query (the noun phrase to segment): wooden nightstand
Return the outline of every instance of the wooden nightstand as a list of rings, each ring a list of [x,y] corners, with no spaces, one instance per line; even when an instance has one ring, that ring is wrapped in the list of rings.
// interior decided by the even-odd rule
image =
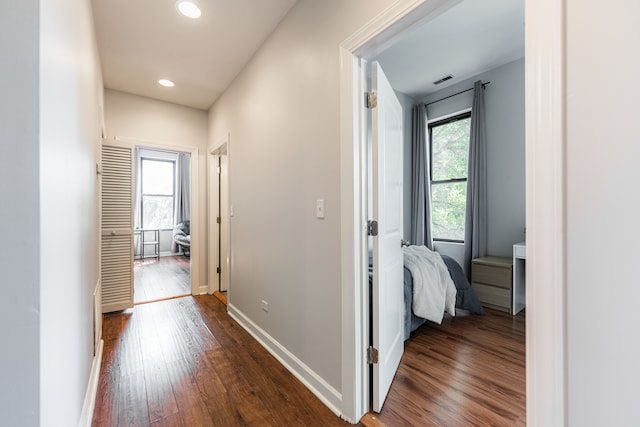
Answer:
[[[512,296],[513,288],[512,284],[513,276],[513,259],[501,257],[486,256],[478,258],[472,260],[472,270],[471,275],[472,287],[482,304],[487,307],[507,312],[512,313]]]

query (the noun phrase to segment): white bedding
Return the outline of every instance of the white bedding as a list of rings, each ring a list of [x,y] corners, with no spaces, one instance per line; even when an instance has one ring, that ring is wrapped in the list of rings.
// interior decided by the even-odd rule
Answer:
[[[425,246],[409,246],[403,248],[404,254],[404,263],[413,276],[413,311],[415,315],[440,324],[443,318],[445,311],[455,317],[456,288],[449,274],[447,267],[439,254],[430,250]]]

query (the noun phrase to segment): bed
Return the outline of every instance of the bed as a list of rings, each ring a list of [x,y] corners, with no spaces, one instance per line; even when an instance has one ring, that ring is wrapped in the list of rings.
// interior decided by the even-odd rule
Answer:
[[[440,324],[445,312],[455,316],[455,309],[462,309],[474,314],[484,314],[484,310],[468,281],[461,266],[452,258],[432,251],[423,246],[410,246],[403,248],[405,261],[404,276],[404,303],[405,307],[404,320],[404,336],[405,340],[409,338],[411,333],[428,320]],[[416,276],[418,287],[414,286],[414,272]],[[370,267],[370,285],[372,280]],[[420,267],[423,271],[415,271]],[[413,300],[415,295],[418,300]],[[414,307],[418,308],[414,312]]]
[[[462,309],[474,314],[484,314],[484,310],[475,293],[472,289],[460,265],[452,257],[432,252],[441,258],[448,272],[456,290],[455,299],[455,308]],[[405,340],[410,337],[410,333],[426,322],[427,319],[416,315],[413,310],[414,302],[414,283],[413,276],[409,268],[405,266],[404,271],[404,290],[405,312],[404,320],[405,330],[404,336]],[[429,318],[439,324],[440,322]],[[456,313],[449,312],[452,316]]]

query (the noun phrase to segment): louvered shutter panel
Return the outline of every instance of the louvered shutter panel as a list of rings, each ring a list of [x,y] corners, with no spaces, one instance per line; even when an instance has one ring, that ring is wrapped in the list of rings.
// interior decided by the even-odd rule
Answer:
[[[102,229],[101,248],[101,264],[102,308],[104,313],[121,310],[133,307],[133,149],[129,147],[102,145],[102,212],[101,225]]]

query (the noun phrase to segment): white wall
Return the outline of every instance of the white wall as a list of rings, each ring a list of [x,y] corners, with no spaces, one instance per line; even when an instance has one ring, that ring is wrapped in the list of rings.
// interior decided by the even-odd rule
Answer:
[[[198,173],[199,195],[198,212],[192,211],[192,216],[198,215],[201,237],[198,243],[198,247],[193,249],[200,251],[199,282],[197,286],[202,287],[207,285],[207,232],[207,194],[206,189],[207,183],[206,152],[208,141],[208,128],[207,115],[205,111],[117,91],[106,89],[105,94],[105,118],[107,138],[121,137],[151,142],[156,144],[167,145],[189,149],[196,146],[199,150],[197,158],[192,158],[192,162],[198,162]]]
[[[0,386],[2,422],[8,425],[76,425],[80,417],[93,357],[93,293],[98,279],[97,232],[97,186],[95,176],[102,84],[94,37],[89,2],[84,0],[61,0],[44,2],[20,0],[1,3],[0,47],[3,56],[0,109],[0,126],[3,130],[0,176],[0,193],[2,200],[11,201],[11,209],[0,209],[0,217],[7,226],[4,235],[8,243],[0,247],[4,301],[1,317],[3,328],[3,350],[0,354]]]
[[[40,426],[76,425],[80,417],[94,353],[93,316],[93,295],[98,279],[98,188],[95,167],[99,151],[101,114],[103,98],[102,81],[89,0],[57,0],[41,2],[40,8],[40,240],[40,356]]]
[[[525,240],[525,138],[524,129],[525,111],[524,88],[524,58],[481,74],[423,98],[419,101],[428,103],[472,87],[475,80],[491,81],[485,91],[485,99],[487,138],[488,224],[488,255],[512,257],[512,244]],[[428,106],[428,118],[432,119],[471,107],[474,91],[470,91]],[[464,254],[459,248],[460,244],[438,243],[438,250],[458,259],[456,254]]]
[[[2,128],[0,166],[0,197],[2,201],[0,212],[0,223],[5,225],[2,233],[4,242],[0,247],[0,286],[3,292],[0,325],[3,344],[0,353],[0,409],[3,424],[12,425],[34,426],[39,424],[39,384],[40,282],[39,171],[38,37],[39,16],[37,0],[9,0],[0,3],[0,91],[0,130]]]
[[[601,2],[590,0],[567,0],[567,76],[566,218],[567,230],[567,307],[568,417],[570,426],[638,426],[638,406],[640,390],[640,339],[636,302],[640,300],[640,282],[638,272],[640,229],[638,225],[640,169],[637,162],[640,157],[638,106],[640,88],[632,79],[640,73],[640,57],[636,54],[640,31],[637,20],[640,15],[640,3],[615,0],[603,7]]]
[[[211,145],[230,132],[230,202],[234,210],[231,225],[230,309],[241,314],[290,353],[307,368],[307,379],[315,375],[328,394],[329,403],[339,404],[341,389],[341,272],[340,219],[339,62],[338,45],[389,4],[389,0],[316,1],[300,0],[229,88],[209,111]],[[315,218],[316,199],[325,199],[326,217],[322,221]],[[269,301],[269,312],[261,311],[262,299]]]

